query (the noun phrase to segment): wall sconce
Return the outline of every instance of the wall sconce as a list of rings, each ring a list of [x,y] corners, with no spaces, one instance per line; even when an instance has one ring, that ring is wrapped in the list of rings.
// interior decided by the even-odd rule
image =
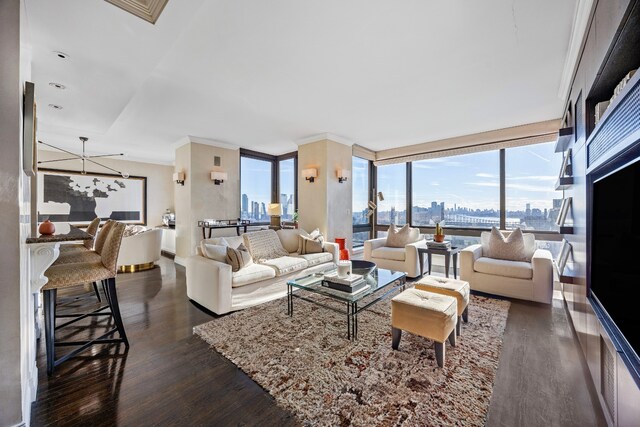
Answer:
[[[213,180],[215,185],[219,185],[224,182],[227,178],[227,174],[226,172],[216,171],[212,171],[210,175],[211,179],[212,180]]]
[[[174,172],[173,175],[173,180],[178,184],[184,186],[185,179],[185,175],[184,172]]]
[[[382,192],[378,192],[377,196],[379,201],[384,201],[384,199],[385,201],[384,196]]]
[[[315,168],[310,168],[306,169],[303,169],[302,172],[303,177],[310,182],[311,182],[312,184],[317,176],[317,169]]]
[[[336,174],[338,178],[339,183],[343,183],[343,182],[347,181],[350,175],[350,171],[345,169],[337,169],[336,172]]]

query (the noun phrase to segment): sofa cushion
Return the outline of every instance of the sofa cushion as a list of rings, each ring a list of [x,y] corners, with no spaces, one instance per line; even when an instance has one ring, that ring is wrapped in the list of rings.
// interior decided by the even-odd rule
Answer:
[[[304,258],[307,262],[309,267],[332,261],[333,257],[331,253],[325,252],[320,253],[316,253],[306,254],[299,255],[300,258]]]
[[[491,234],[485,252],[483,249],[483,256],[498,259],[516,261],[526,261],[524,240],[521,229],[517,228],[506,236],[501,233],[496,227],[492,227]]]
[[[242,244],[238,248],[226,247],[227,253],[226,262],[232,267],[232,272],[236,272],[252,264],[253,262],[250,254]]]
[[[408,244],[416,242],[420,239],[420,232],[418,228],[412,228],[407,224],[398,230],[394,224],[391,224],[388,230],[387,239],[385,246],[395,248],[404,248]]]
[[[276,276],[275,271],[273,268],[255,263],[232,273],[232,287],[238,287],[274,278]]]
[[[401,261],[405,261],[406,256],[406,252],[404,247],[400,248],[383,246],[373,250],[371,253],[372,258],[376,258],[394,260]]]
[[[535,235],[532,233],[523,233],[525,261],[530,262],[537,248],[537,245],[535,239]],[[489,243],[491,236],[491,232],[481,232],[481,243],[484,256],[487,256],[489,249]],[[501,230],[502,235],[506,236],[510,235],[510,231]]]
[[[217,245],[206,243],[203,240],[200,245],[200,252],[204,257],[225,263],[227,262],[227,245]]]
[[[299,243],[298,239],[300,235],[307,236],[309,235],[305,230],[301,229],[281,229],[276,231],[282,245],[287,252],[292,253],[298,251]]]
[[[308,237],[301,235],[298,237],[299,243],[298,253],[302,255],[304,254],[319,253],[323,252],[324,242],[324,238],[321,233],[315,237],[317,238],[312,238],[311,235]]]
[[[270,267],[274,270],[277,277],[285,275],[294,272],[302,270],[308,267],[308,261],[301,257],[296,257],[284,256],[276,258],[263,261],[261,264]]]
[[[246,233],[242,235],[246,246],[254,259],[259,262],[285,256],[288,256],[288,252],[284,249],[280,240],[277,234],[274,230],[262,230],[257,232]]]
[[[526,279],[531,279],[533,275],[533,271],[531,263],[520,261],[513,261],[497,259],[485,257],[481,257],[474,262],[474,271],[499,276]]]

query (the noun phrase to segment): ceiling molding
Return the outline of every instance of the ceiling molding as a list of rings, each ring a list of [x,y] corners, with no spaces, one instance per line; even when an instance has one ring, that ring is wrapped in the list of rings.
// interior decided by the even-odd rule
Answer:
[[[585,42],[591,16],[596,2],[593,0],[578,0],[570,38],[569,45],[563,69],[558,93],[558,97],[564,101],[569,96],[569,92],[583,48]]]
[[[168,2],[168,0],[104,0],[154,25]]]
[[[180,139],[176,142],[171,145],[171,148],[175,150],[176,149],[184,145],[191,143],[195,143],[225,149],[234,150],[238,150],[241,148],[237,145],[233,144],[219,141],[207,138],[188,135]]]
[[[327,140],[333,141],[344,145],[351,146],[355,143],[354,142],[346,138],[330,133],[321,133],[297,140],[295,142],[298,146],[316,142]]]

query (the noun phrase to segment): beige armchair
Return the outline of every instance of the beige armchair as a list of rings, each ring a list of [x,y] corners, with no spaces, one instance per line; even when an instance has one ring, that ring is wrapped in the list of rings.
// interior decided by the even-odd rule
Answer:
[[[553,296],[553,262],[551,252],[537,248],[533,234],[524,234],[526,248],[531,254],[531,262],[502,260],[483,256],[483,244],[478,244],[467,247],[460,252],[460,276],[462,280],[469,282],[471,289],[492,294],[550,304]],[[488,238],[484,231],[482,239]],[[508,231],[502,233],[509,235]]]
[[[385,246],[387,238],[378,238],[364,241],[364,259],[375,263],[379,267],[386,269],[405,272],[410,277],[417,277],[421,275],[419,262],[418,247],[426,247],[426,241],[422,238],[417,242],[411,243],[402,248],[389,247]]]

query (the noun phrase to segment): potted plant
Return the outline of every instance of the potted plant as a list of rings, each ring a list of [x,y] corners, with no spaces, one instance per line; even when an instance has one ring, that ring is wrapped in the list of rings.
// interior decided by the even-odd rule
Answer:
[[[298,223],[299,217],[298,210],[296,209],[293,214],[292,217],[292,221],[294,225],[294,226],[297,230],[299,226]]]
[[[436,227],[434,237],[434,241],[436,242],[440,242],[440,243],[444,241],[445,235],[442,226],[441,227],[440,223],[436,223]]]

